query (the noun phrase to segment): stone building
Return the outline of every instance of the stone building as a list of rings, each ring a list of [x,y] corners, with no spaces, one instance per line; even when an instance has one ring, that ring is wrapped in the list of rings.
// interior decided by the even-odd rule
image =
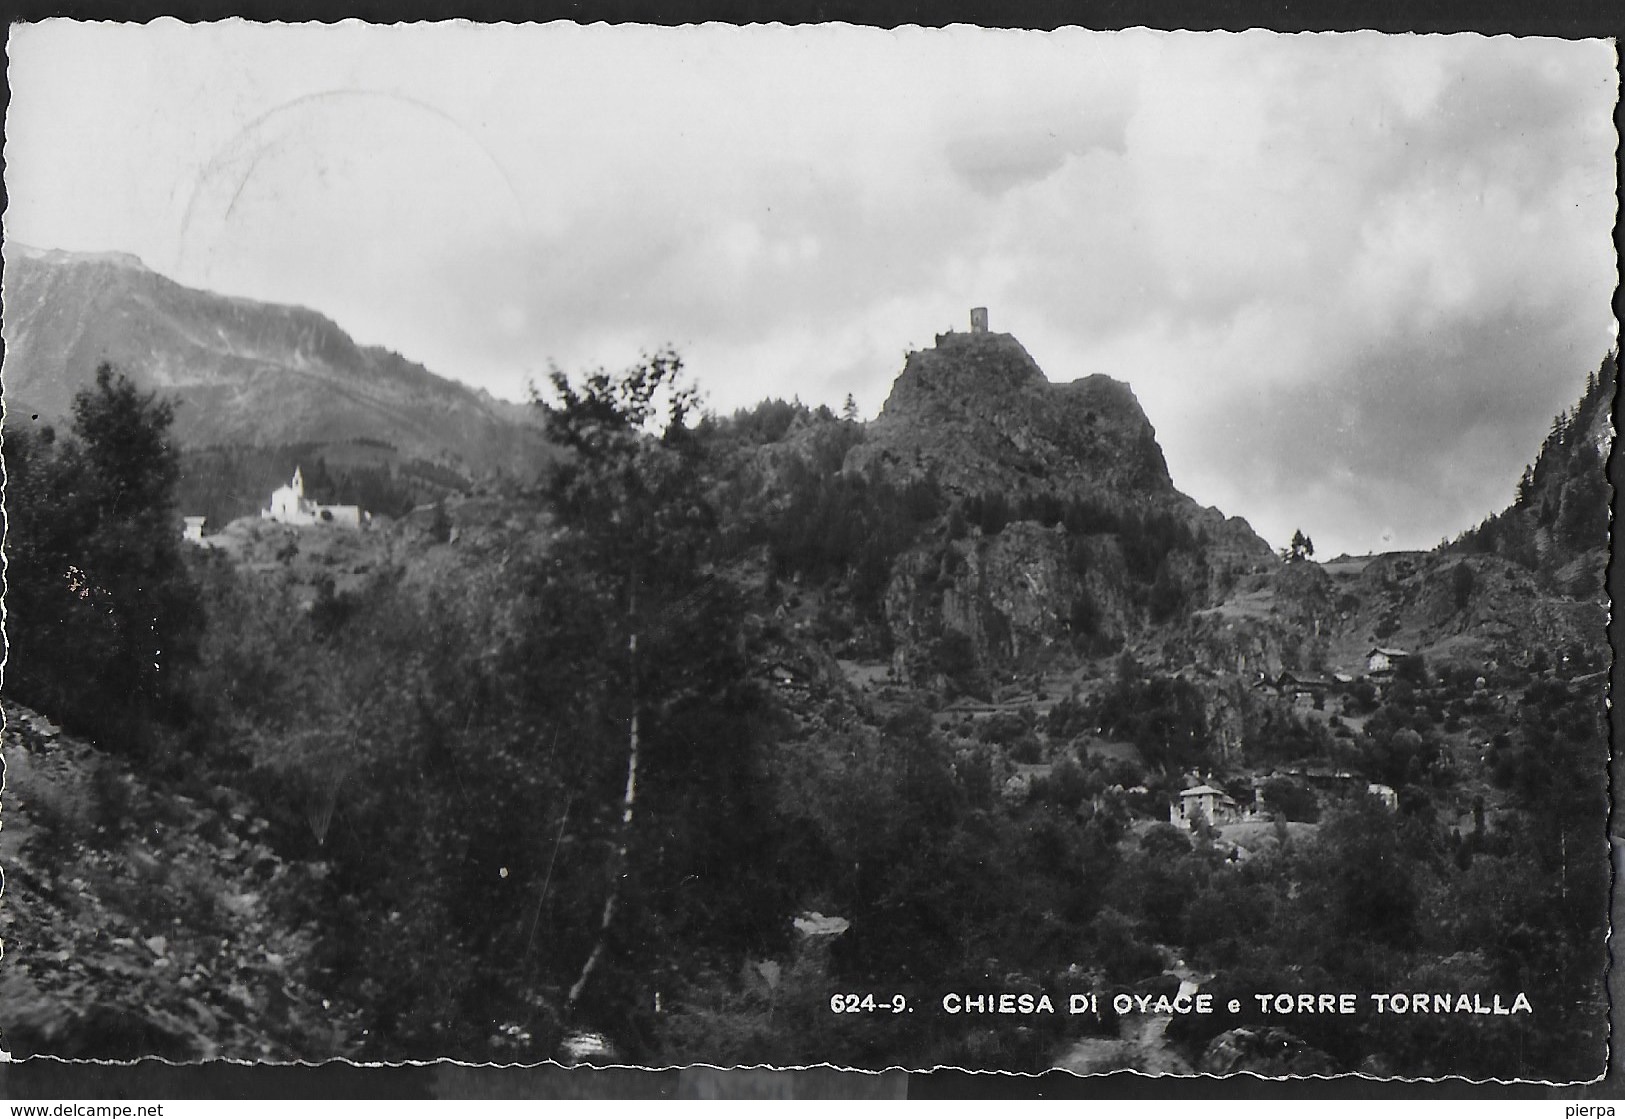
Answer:
[[[1193,830],[1198,819],[1204,819],[1214,825],[1236,821],[1241,818],[1242,812],[1236,801],[1219,789],[1205,784],[1182,790],[1177,801],[1170,805],[1170,823]]]
[[[277,488],[271,495],[269,508],[260,511],[262,518],[292,525],[334,525],[342,527],[359,528],[370,520],[370,516],[355,505],[327,505],[314,502],[306,496],[302,471],[297,465],[289,484]]]

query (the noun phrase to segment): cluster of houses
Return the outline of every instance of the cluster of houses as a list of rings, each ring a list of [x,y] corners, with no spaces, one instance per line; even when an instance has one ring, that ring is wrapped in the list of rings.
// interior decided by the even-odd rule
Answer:
[[[1356,682],[1356,677],[1346,673],[1322,673],[1292,670],[1284,670],[1274,678],[1265,674],[1255,682],[1254,687],[1288,697],[1298,706],[1322,706],[1327,697],[1345,691]],[[1379,684],[1391,678],[1400,663],[1410,655],[1405,649],[1378,646],[1370,649],[1366,655],[1366,677]]]
[[[1279,770],[1253,781],[1252,802],[1243,805],[1222,790],[1204,781],[1184,789],[1170,805],[1169,822],[1193,831],[1201,820],[1215,826],[1264,818],[1268,813],[1263,785],[1277,778],[1293,778],[1335,795],[1348,796],[1363,794],[1375,798],[1391,811],[1397,810],[1399,805],[1397,791],[1390,786],[1366,781],[1347,771],[1313,768],[1305,769]]]
[[[1345,771],[1318,768],[1281,770],[1253,780],[1252,798],[1245,806],[1216,786],[1200,781],[1183,790],[1170,805],[1169,822],[1193,830],[1200,819],[1214,825],[1258,819],[1267,814],[1263,786],[1268,780],[1280,777],[1295,778],[1323,792],[1346,796],[1361,793],[1374,797],[1391,810],[1398,810],[1398,795],[1389,785],[1369,782]],[[1253,686],[1293,700],[1295,706],[1322,707],[1327,697],[1344,692],[1357,681],[1348,673],[1319,673],[1284,669],[1277,677],[1263,676]],[[1366,653],[1366,676],[1379,684],[1392,677],[1399,664],[1411,654],[1400,648],[1375,646]]]

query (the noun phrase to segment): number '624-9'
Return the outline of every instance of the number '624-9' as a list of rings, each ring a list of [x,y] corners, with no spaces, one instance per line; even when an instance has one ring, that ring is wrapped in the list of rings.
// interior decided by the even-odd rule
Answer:
[[[895,1014],[902,1013],[909,1010],[906,997],[900,993],[877,1000],[874,994],[837,993],[830,997],[830,1009],[836,1013],[857,1013],[890,1012]]]

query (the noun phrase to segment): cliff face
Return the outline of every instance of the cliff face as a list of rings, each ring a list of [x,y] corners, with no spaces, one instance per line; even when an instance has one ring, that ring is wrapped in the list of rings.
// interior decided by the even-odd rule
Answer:
[[[1068,608],[1082,593],[1082,580],[1066,563],[1064,531],[1017,521],[996,535],[951,542],[938,548],[916,548],[899,559],[887,590],[885,607],[900,653],[895,665],[909,678],[942,667],[930,656],[950,634],[965,638],[979,665],[1015,662],[1052,648],[1068,637]]]
[[[1062,384],[1051,383],[1018,341],[1005,333],[940,334],[933,349],[910,354],[880,415],[844,460],[845,473],[885,478],[895,484],[934,478],[949,508],[940,529],[899,558],[885,596],[885,611],[897,645],[896,666],[905,679],[939,674],[966,649],[981,670],[1033,665],[1061,653],[1100,654],[1274,572],[1280,562],[1246,522],[1200,506],[1175,489],[1152,426],[1128,386],[1101,374]]]

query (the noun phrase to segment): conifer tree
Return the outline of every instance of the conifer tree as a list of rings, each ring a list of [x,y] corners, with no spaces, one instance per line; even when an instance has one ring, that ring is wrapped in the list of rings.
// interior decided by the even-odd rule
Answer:
[[[154,394],[141,392],[126,375],[103,363],[92,385],[74,396],[72,436],[58,441],[52,432],[6,431],[3,445],[7,475],[7,688],[13,695],[105,743],[138,748],[155,719],[175,714],[180,675],[195,658],[203,617],[181,557],[179,519],[173,506],[180,461],[168,438],[173,408]]]
[[[1314,546],[1311,538],[1304,534],[1301,529],[1295,531],[1289,546],[1284,555],[1288,562],[1298,562],[1313,556],[1314,552]]]

